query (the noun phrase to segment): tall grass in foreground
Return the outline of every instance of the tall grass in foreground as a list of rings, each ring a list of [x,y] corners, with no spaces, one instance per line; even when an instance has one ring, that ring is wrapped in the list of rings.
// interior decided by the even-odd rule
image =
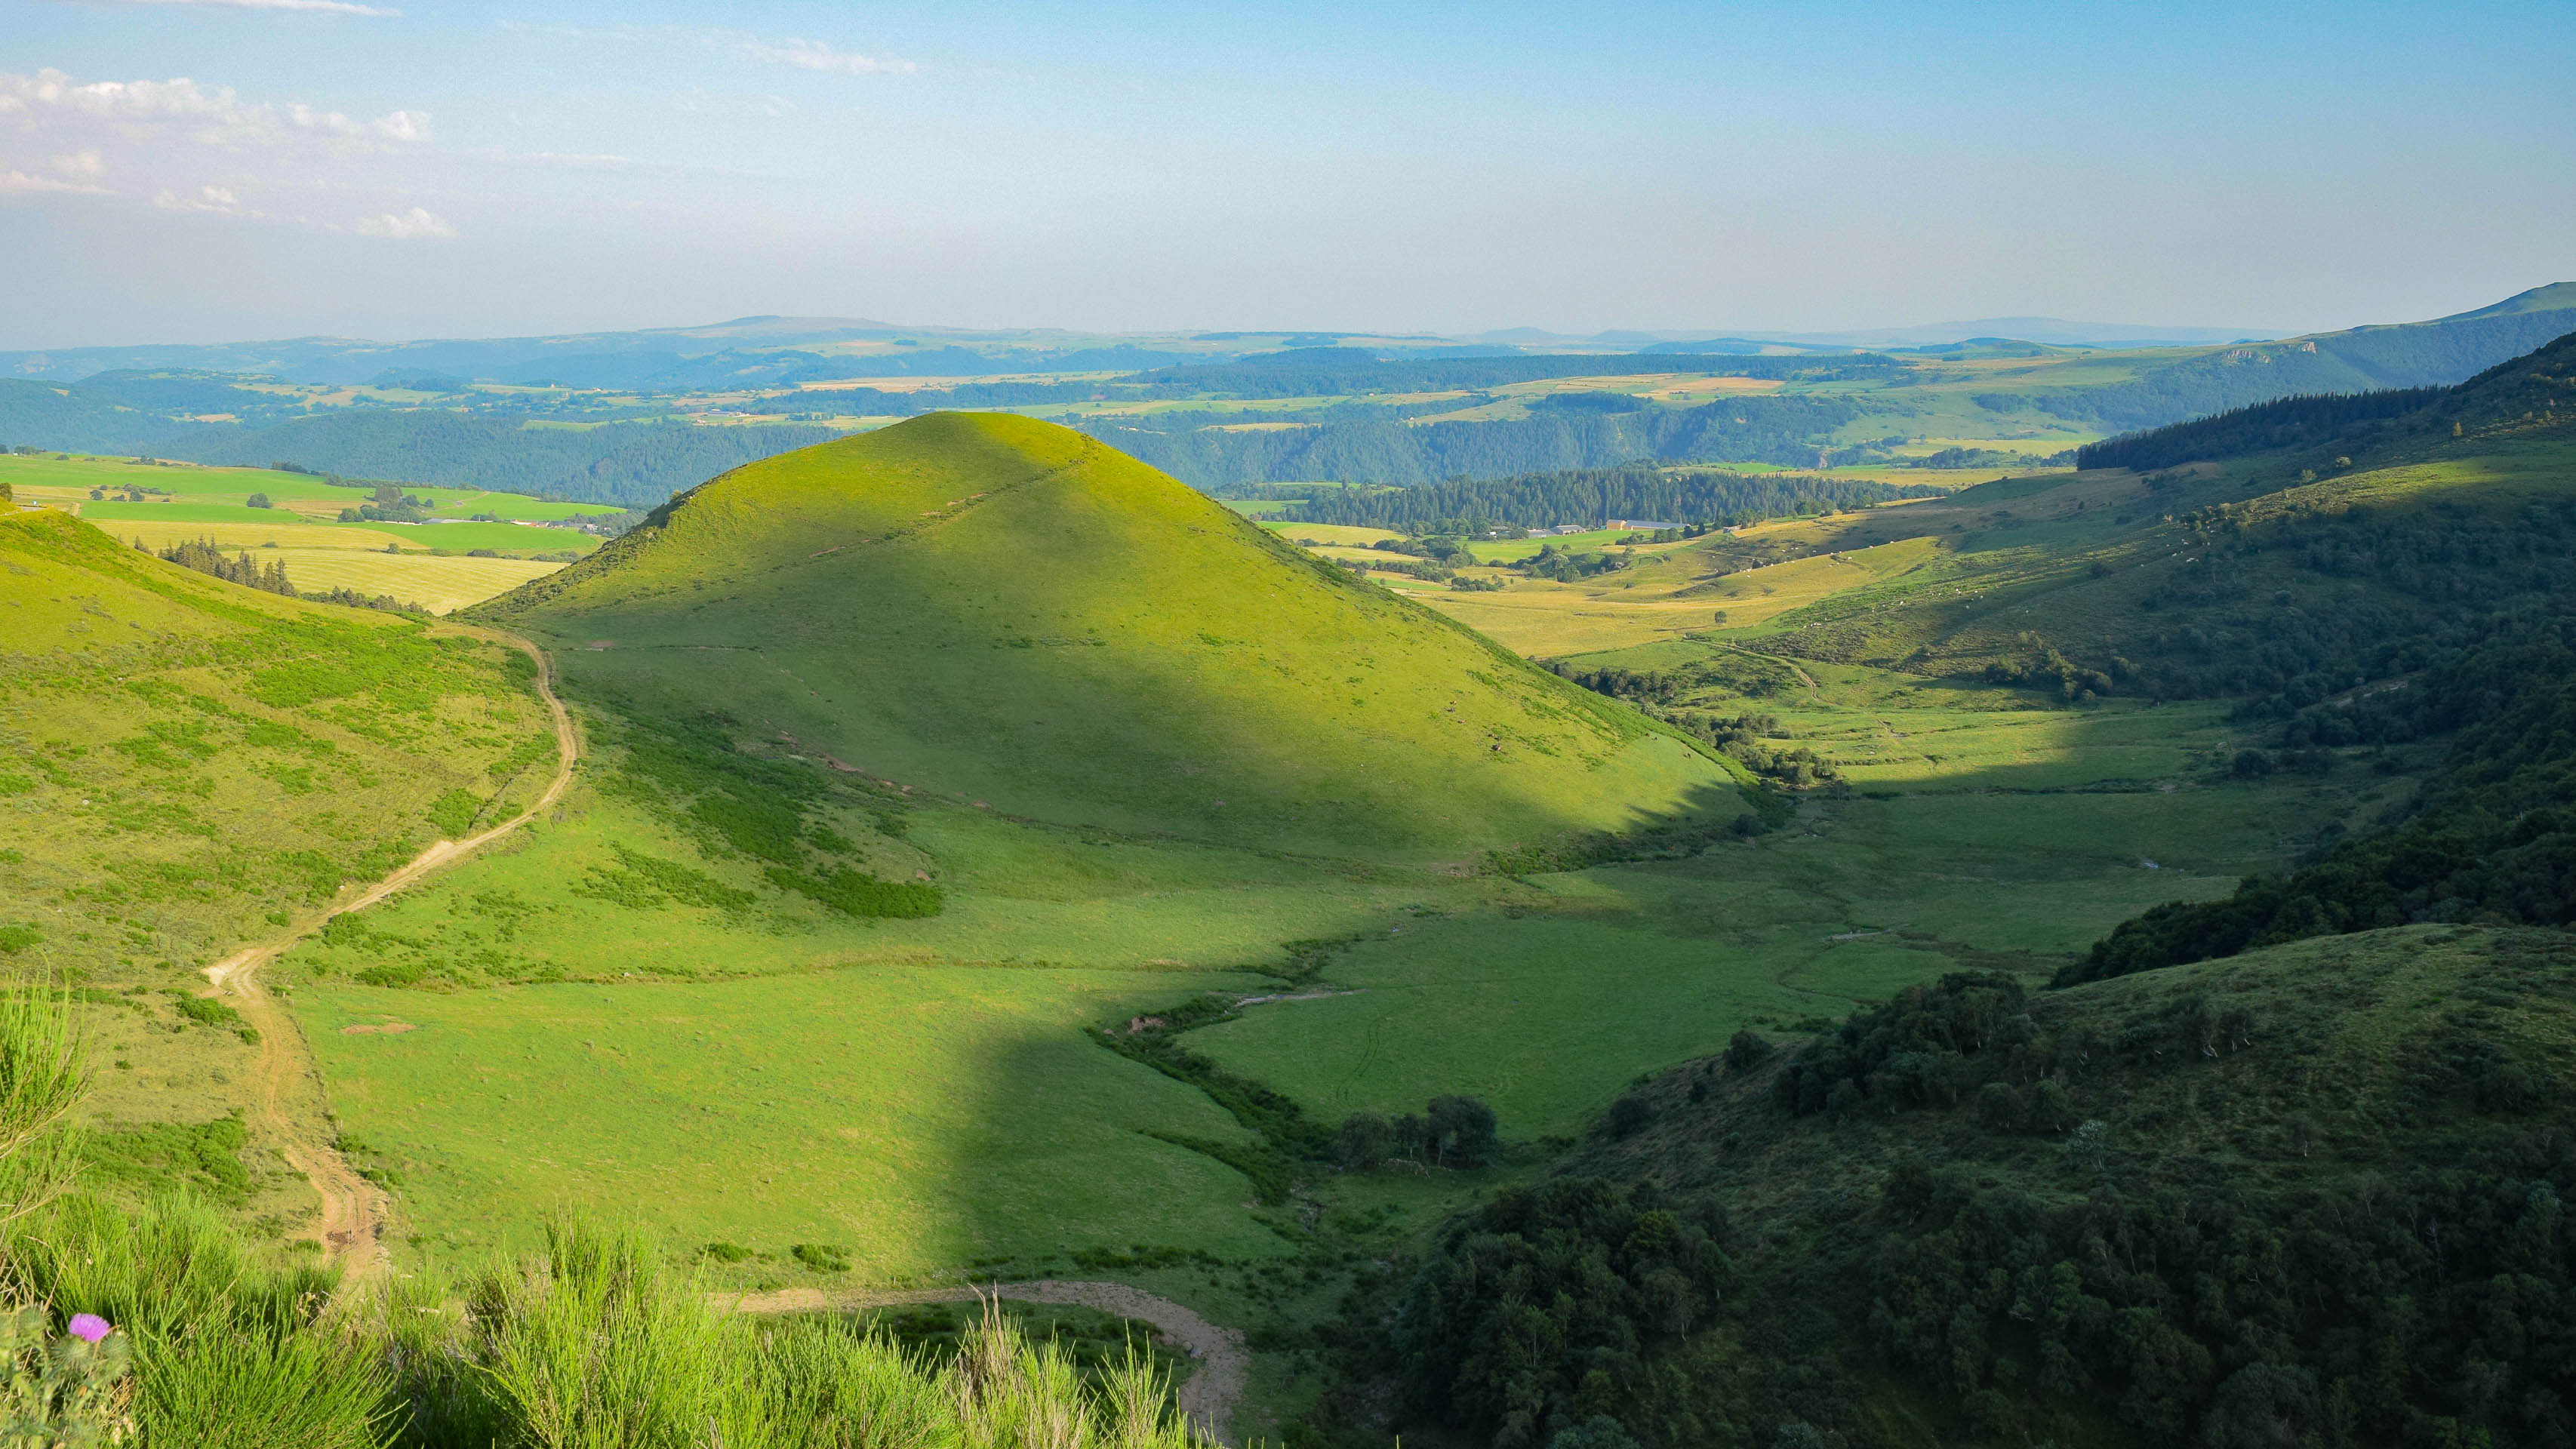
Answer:
[[[22,987],[0,989],[0,1336],[0,1449],[77,1449],[114,1443],[152,1449],[1193,1449],[1202,1443],[1171,1411],[1160,1372],[1138,1355],[1093,1388],[1068,1357],[990,1309],[954,1362],[941,1366],[842,1320],[764,1320],[726,1313],[640,1233],[569,1223],[550,1229],[544,1252],[479,1276],[453,1295],[432,1278],[403,1278],[361,1294],[342,1293],[335,1270],[262,1260],[211,1210],[175,1199],[135,1210],[59,1192],[71,1156],[59,1121],[87,1081],[82,1051],[62,999]]]

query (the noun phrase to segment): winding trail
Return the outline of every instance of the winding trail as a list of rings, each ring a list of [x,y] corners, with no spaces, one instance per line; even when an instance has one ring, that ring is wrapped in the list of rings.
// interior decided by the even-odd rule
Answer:
[[[735,1311],[758,1314],[847,1311],[913,1304],[974,1301],[988,1297],[1099,1310],[1146,1323],[1187,1351],[1198,1364],[1177,1394],[1177,1406],[1202,1434],[1225,1443],[1224,1426],[1243,1395],[1248,1359],[1242,1332],[1215,1324],[1185,1306],[1126,1284],[1098,1281],[1034,1280],[981,1286],[966,1285],[914,1290],[847,1290],[789,1289],[757,1294],[714,1294],[710,1300]]]
[[[358,1173],[334,1146],[327,1128],[327,1096],[309,1044],[297,1022],[260,983],[258,970],[339,916],[371,906],[512,831],[554,805],[568,787],[579,757],[579,735],[553,687],[551,662],[529,639],[487,627],[444,625],[447,630],[469,634],[525,652],[537,664],[536,687],[551,713],[559,756],[556,774],[536,800],[513,818],[461,841],[438,840],[409,862],[346,901],[340,901],[205,969],[216,991],[260,1032],[254,1096],[259,1126],[290,1164],[309,1180],[323,1199],[316,1231],[327,1258],[343,1267],[347,1282],[365,1281],[383,1273],[390,1264],[382,1240],[393,1210],[388,1194]]]

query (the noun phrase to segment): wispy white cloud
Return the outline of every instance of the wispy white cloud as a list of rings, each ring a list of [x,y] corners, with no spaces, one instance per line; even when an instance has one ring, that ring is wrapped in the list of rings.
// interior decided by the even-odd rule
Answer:
[[[0,171],[0,194],[59,193],[101,195],[115,195],[107,188],[93,184],[66,181],[53,177],[32,174],[19,170]]]
[[[379,17],[393,17],[401,14],[400,10],[355,3],[350,0],[110,0],[110,3],[180,5],[208,8],[311,13]]]
[[[250,100],[229,87],[186,79],[81,82],[50,67],[31,74],[0,72],[0,195],[75,193],[114,197],[164,210],[283,220],[332,228],[331,212],[350,218],[339,230],[400,238],[454,236],[456,229],[398,190],[400,157],[421,154],[433,137],[427,112],[405,109],[367,118],[291,100]]]
[[[899,58],[875,56],[846,51],[820,40],[790,38],[772,41],[756,37],[731,37],[733,47],[751,59],[821,73],[858,76],[914,73],[919,67],[913,62]]]
[[[428,113],[401,109],[369,121],[299,103],[246,103],[231,86],[205,87],[188,78],[75,84],[64,72],[48,68],[29,75],[0,72],[0,117],[17,116],[39,125],[75,123],[82,119],[147,125],[181,123],[191,126],[194,139],[228,145],[272,144],[298,133],[362,142],[415,143],[429,139]]]
[[[184,197],[165,189],[154,195],[153,204],[160,209],[250,218],[259,217],[261,213],[242,206],[237,195],[230,188],[209,184],[199,188],[196,195]]]
[[[398,214],[389,212],[361,220],[351,229],[362,235],[401,240],[416,239],[452,239],[458,235],[456,228],[418,205]]]

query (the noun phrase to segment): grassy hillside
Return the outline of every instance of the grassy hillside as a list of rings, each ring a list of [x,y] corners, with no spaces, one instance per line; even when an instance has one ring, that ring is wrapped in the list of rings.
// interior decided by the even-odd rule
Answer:
[[[93,1028],[111,1063],[93,1105],[149,1140],[160,1122],[195,1129],[246,1102],[254,1053],[228,1011],[196,1003],[198,969],[357,881],[372,880],[434,839],[496,817],[542,785],[553,742],[522,653],[387,614],[306,603],[221,582],[142,554],[57,510],[0,515],[0,885],[0,963],[76,981],[95,1003]],[[193,1144],[136,1140],[145,1158],[195,1162]],[[234,1194],[250,1191],[237,1166],[221,1176]],[[290,1187],[278,1209],[301,1215]]]
[[[1744,808],[1726,771],[1678,738],[1541,673],[1458,627],[1307,558],[1193,491],[1068,429],[1006,415],[937,415],[745,467],[697,490],[593,559],[485,606],[483,612],[555,643],[572,687],[671,718],[722,709],[758,736],[789,735],[868,774],[1020,816],[1280,849],[1424,858],[1701,813],[1729,819]]]

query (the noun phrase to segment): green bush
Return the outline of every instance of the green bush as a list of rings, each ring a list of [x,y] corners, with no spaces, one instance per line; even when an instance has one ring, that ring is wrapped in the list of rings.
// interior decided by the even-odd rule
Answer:
[[[780,888],[802,894],[840,913],[854,917],[923,918],[938,915],[945,901],[939,887],[925,882],[888,881],[844,866],[820,878],[775,866],[765,873]]]
[[[461,839],[467,834],[483,807],[483,799],[470,791],[460,788],[447,791],[431,804],[426,813],[430,821],[446,839]]]
[[[826,1273],[846,1273],[850,1267],[845,1250],[834,1246],[802,1243],[790,1246],[790,1256],[814,1271]]]

